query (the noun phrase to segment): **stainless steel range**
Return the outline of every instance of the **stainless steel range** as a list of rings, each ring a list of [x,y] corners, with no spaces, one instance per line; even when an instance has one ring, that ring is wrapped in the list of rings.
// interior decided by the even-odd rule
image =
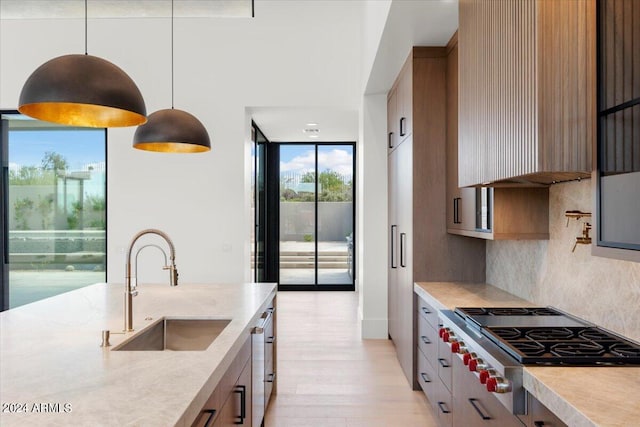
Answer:
[[[469,371],[469,376],[473,376],[513,414],[525,414],[526,395],[522,384],[523,378],[522,365],[567,366],[603,366],[640,365],[640,345],[552,307],[534,307],[530,308],[457,308],[453,311],[447,310],[443,311],[442,327],[439,332],[441,339],[450,345],[452,352],[457,354]]]

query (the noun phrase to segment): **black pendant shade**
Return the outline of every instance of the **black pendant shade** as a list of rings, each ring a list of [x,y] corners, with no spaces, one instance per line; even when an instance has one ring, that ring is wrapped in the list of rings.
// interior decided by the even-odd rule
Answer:
[[[194,153],[210,151],[211,147],[209,135],[203,124],[194,116],[182,110],[172,108],[157,111],[149,115],[147,123],[138,127],[134,135],[133,147],[142,150],[161,152],[186,153]]]
[[[54,58],[37,68],[27,80],[20,95],[18,110],[24,114],[45,121],[76,126],[107,128],[139,125],[146,122],[146,107],[139,89],[130,77],[121,69],[109,61],[86,54],[72,54]]]

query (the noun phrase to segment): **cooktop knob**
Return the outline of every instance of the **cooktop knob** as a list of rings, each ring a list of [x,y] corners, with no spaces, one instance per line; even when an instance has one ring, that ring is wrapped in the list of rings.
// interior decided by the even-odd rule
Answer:
[[[497,376],[495,377],[491,377],[487,380],[486,387],[489,392],[502,393],[506,393],[512,391],[511,383],[507,380],[501,377]]]
[[[493,369],[484,369],[479,372],[479,377],[480,383],[485,384],[489,378],[497,376],[497,372]]]
[[[464,346],[464,342],[460,341],[455,341],[457,342],[453,342],[451,346],[451,352],[454,353],[461,353],[461,348],[465,347]]]
[[[478,356],[474,353],[472,352],[468,352],[463,355],[463,364],[467,366],[471,360],[476,358]]]
[[[474,372],[483,370],[487,368],[487,364],[480,358],[474,358],[469,361],[469,371]]]
[[[446,331],[447,333],[448,328],[445,328],[443,327],[439,329],[439,336],[441,339]]]

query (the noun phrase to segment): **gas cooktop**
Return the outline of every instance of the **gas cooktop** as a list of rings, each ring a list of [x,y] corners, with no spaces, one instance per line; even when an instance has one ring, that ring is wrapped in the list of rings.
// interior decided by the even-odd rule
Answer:
[[[481,334],[488,338],[521,364],[568,365],[640,365],[640,345],[583,320],[562,312],[552,307],[507,307],[489,308],[466,307],[455,309],[455,313],[464,319],[467,324],[479,330]]]

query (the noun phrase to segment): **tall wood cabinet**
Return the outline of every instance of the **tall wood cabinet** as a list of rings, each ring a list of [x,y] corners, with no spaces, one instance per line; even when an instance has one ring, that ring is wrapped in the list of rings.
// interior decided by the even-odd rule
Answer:
[[[446,197],[447,84],[447,48],[414,47],[388,95],[388,112],[396,108],[396,114],[389,114],[388,131],[393,132],[398,129],[398,140],[388,152],[388,189],[389,193],[388,218],[389,253],[388,302],[389,334],[395,345],[399,361],[409,382],[416,388],[415,375],[416,367],[414,329],[415,318],[413,285],[414,281],[472,281],[483,282],[485,278],[485,246],[483,241],[447,234]],[[400,120],[404,117],[403,123],[405,135],[400,136]],[[403,87],[405,96],[397,98]],[[404,98],[403,106],[396,103]]]
[[[531,182],[549,184],[554,182],[589,177],[592,170],[592,149],[595,139],[596,76],[595,59],[595,0],[516,0],[504,1],[482,0],[459,0],[460,93],[459,178],[461,187],[501,182],[514,183]]]

